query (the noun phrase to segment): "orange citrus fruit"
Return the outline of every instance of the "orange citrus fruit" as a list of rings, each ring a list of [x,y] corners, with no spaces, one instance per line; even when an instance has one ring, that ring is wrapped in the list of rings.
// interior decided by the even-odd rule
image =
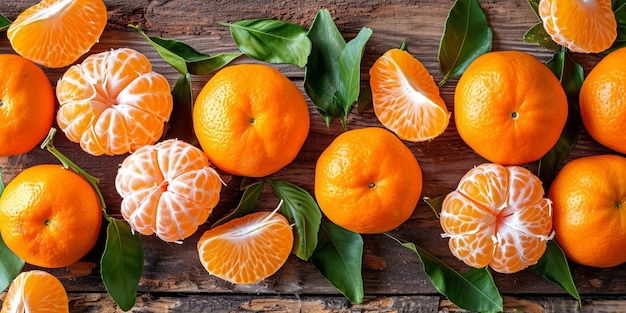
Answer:
[[[439,89],[432,77],[424,66],[408,52],[398,49],[391,49],[381,56],[373,65],[370,70],[370,82],[374,112],[381,123],[404,140],[418,142],[430,140],[440,135],[447,128],[451,114],[448,110],[444,101],[439,94]]]
[[[291,253],[294,239],[290,224],[284,216],[276,212],[269,212],[263,211],[246,215],[229,221],[205,232],[197,243],[197,247],[201,263],[209,273],[234,284],[254,284],[272,275],[279,270],[286,261]]]
[[[42,164],[25,169],[10,181],[0,199],[0,233],[8,248],[27,263],[42,267],[55,268],[68,266],[78,261],[94,247],[99,235],[102,217],[102,213],[99,199],[91,185],[81,176],[70,169],[54,164]]]
[[[556,233],[555,237],[567,257],[577,263],[584,265],[603,268],[616,266],[626,262],[626,250],[622,248],[626,239],[626,158],[615,155],[597,155],[575,159],[564,165],[557,175],[550,188],[549,197],[553,202],[554,210],[553,219],[554,229]]]
[[[571,51],[585,53],[596,53],[601,52],[611,47],[617,36],[617,25],[616,18],[612,9],[612,0],[540,0],[538,7],[538,11],[545,30],[555,42],[570,49]]]
[[[514,273],[536,264],[546,250],[547,242],[551,237],[552,222],[551,213],[551,202],[544,195],[542,183],[536,176],[526,169],[518,166],[504,166],[494,163],[484,163],[470,170],[463,176],[455,190],[444,197],[439,221],[444,231],[444,237],[450,238],[449,245],[452,254],[470,266],[478,268],[489,266],[495,271],[503,273]]]
[[[489,52],[479,57],[470,64],[458,82],[454,97],[454,111],[456,127],[463,140],[476,152],[489,161],[506,165],[517,165],[538,160],[553,147],[559,138],[567,118],[568,108],[566,95],[558,79],[547,67],[528,53],[515,51]]]
[[[623,124],[626,119],[626,100],[624,96],[626,92],[626,52],[626,48],[622,48],[611,53],[601,60],[591,71],[583,82],[579,96],[580,112],[586,131],[599,143],[621,153],[626,153],[626,129]]]
[[[315,170],[314,193],[321,210],[333,223],[354,232],[366,234],[387,232],[396,228],[409,219],[418,203],[422,189],[422,172],[417,160],[411,151],[392,133],[382,128],[371,127],[346,131],[338,136],[322,153],[317,161]]]
[[[46,137],[53,123],[55,107],[54,91],[49,80],[44,72],[36,65],[24,58],[16,55],[2,54],[0,60],[0,156],[7,156],[27,153],[35,147]]]
[[[9,288],[2,306],[0,313],[15,313],[22,312],[37,313],[52,312],[56,313],[69,312],[69,300],[65,289],[62,283],[53,275],[47,272],[40,270],[30,270],[19,274],[12,282]]]
[[[231,174],[252,177],[263,177],[278,171],[293,161],[299,152],[308,134],[310,123],[308,107],[304,96],[298,87],[280,72],[269,66],[261,64],[240,64],[223,68],[208,81],[197,97],[193,112],[193,126],[199,142],[202,148],[216,167]]]
[[[173,105],[169,82],[161,75],[153,71],[150,61],[142,54],[132,49],[122,48],[91,55],[80,64],[74,65],[67,70],[59,81],[56,88],[57,96],[60,106],[57,116],[57,122],[60,128],[71,141],[80,143],[82,149],[93,155],[116,155],[132,152],[144,145],[153,144],[162,136],[165,122],[169,120]]]
[[[118,171],[115,182],[116,189],[123,199],[121,205],[121,213],[133,230],[145,235],[155,234],[164,241],[173,242],[182,240],[192,235],[196,231],[198,226],[206,222],[210,214],[219,201],[222,182],[217,172],[211,167],[206,155],[199,149],[181,140],[171,139],[152,145],[147,145],[140,148],[132,154],[125,158]]]
[[[56,68],[64,67],[73,63],[90,50],[93,45],[98,41],[107,23],[107,10],[103,0],[43,0],[22,12],[9,27],[7,35],[11,45],[16,52],[26,58],[36,63],[47,67]]]

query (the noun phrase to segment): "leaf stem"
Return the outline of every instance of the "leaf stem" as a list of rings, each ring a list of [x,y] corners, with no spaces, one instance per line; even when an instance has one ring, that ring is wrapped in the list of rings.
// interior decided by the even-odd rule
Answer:
[[[66,168],[68,168],[85,178],[95,191],[99,199],[104,218],[110,222],[111,217],[106,213],[106,204],[102,193],[98,186],[99,180],[98,178],[91,175],[85,171],[76,164],[70,159],[57,150],[53,143],[53,139],[56,132],[56,128],[52,127],[49,132],[49,133],[42,143],[41,146],[42,149],[46,149],[58,159],[62,164]]]

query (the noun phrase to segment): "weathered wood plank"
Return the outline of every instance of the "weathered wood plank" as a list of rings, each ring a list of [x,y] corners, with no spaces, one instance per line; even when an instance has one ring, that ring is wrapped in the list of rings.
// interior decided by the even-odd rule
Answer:
[[[256,1],[252,7],[248,1],[214,1],[194,0],[146,1],[104,0],[109,10],[109,24],[99,43],[93,47],[91,53],[122,47],[131,47],[145,54],[152,60],[155,71],[163,74],[173,85],[179,74],[162,60],[150,45],[137,33],[126,27],[130,23],[139,25],[150,35],[182,40],[200,51],[212,54],[237,50],[226,28],[218,23],[264,17],[277,18],[309,27],[320,7],[329,9],[340,31],[349,39],[362,27],[371,27],[374,33],[366,48],[362,66],[363,85],[367,86],[368,70],[378,56],[406,39],[409,51],[421,60],[436,80],[442,79],[437,64],[437,51],[447,13],[454,0],[393,0],[375,1],[353,0],[325,1]],[[236,311],[241,309],[237,303],[247,301],[257,305],[266,299],[290,301],[290,297],[272,297],[276,294],[297,295],[307,303],[321,301],[323,308],[339,313],[348,307],[343,297],[308,263],[293,256],[277,274],[263,282],[252,286],[234,286],[209,275],[200,265],[195,248],[195,243],[203,231],[220,216],[236,206],[240,193],[238,188],[241,178],[224,174],[225,187],[219,204],[210,220],[181,245],[164,243],[154,237],[144,237],[146,252],[146,267],[139,288],[142,293],[137,311],[196,311],[218,305],[224,297],[224,309]],[[437,293],[426,277],[415,255],[381,235],[365,235],[365,252],[363,274],[367,296],[392,298],[399,303],[411,303]],[[443,135],[427,143],[406,143],[418,158],[424,174],[423,196],[436,197],[452,190],[466,170],[485,161],[464,144],[457,133],[452,119],[449,127]],[[525,0],[480,0],[494,30],[494,50],[520,50],[529,52],[543,61],[550,59],[550,52],[523,42],[522,35],[538,20]],[[107,296],[99,277],[98,260],[104,245],[100,242],[81,263],[68,268],[50,270],[60,278],[72,295],[75,311],[98,311],[88,303],[97,303],[102,310],[116,310]],[[290,181],[312,192],[315,160],[332,139],[343,131],[337,121],[327,128],[310,101],[311,131],[301,152],[294,162],[269,178]],[[574,311],[577,307],[560,289],[529,271],[511,275],[494,274],[494,278],[502,292],[510,294],[565,296],[562,301],[533,299],[530,304],[514,302],[526,311]],[[608,269],[594,269],[572,264],[572,272],[580,291],[599,312],[616,303],[623,309],[621,300],[597,300],[593,295],[603,296],[620,295],[626,293],[626,265]],[[421,202],[410,220],[393,233],[430,251],[455,268],[465,270],[464,266],[449,253],[446,240],[440,237],[441,229],[436,218],[427,206]],[[101,179],[101,186],[110,214],[119,217],[120,199],[113,184],[117,168],[125,156],[92,158],[74,144],[58,134],[55,145],[87,171]],[[0,159],[5,184],[27,166],[57,161],[44,150],[36,149],[28,154]],[[614,153],[594,142],[583,130],[576,147],[569,159],[592,154]],[[0,12],[11,19],[38,0],[0,1]],[[372,112],[357,112],[356,107],[349,118],[348,127],[381,126]],[[304,70],[293,66],[275,65],[302,89]],[[441,88],[442,96],[452,111],[455,79]],[[260,209],[274,208],[276,200],[267,189],[260,202]],[[592,56],[576,55],[588,72],[599,58]],[[194,97],[199,91],[210,76],[193,77]],[[12,53],[6,34],[0,33],[0,53]],[[66,69],[45,69],[54,85]],[[444,302],[439,310],[455,310]],[[426,304],[424,312],[437,310]],[[404,307],[387,309],[403,313]],[[349,306],[351,311],[370,311]],[[254,62],[246,57],[236,62]],[[536,163],[524,165],[536,170]],[[340,303],[337,309],[332,306],[333,300]],[[406,302],[398,300],[406,295]]]

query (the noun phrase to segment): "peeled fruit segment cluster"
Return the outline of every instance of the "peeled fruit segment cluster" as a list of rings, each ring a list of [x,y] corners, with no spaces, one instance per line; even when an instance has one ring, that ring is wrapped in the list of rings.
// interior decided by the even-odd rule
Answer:
[[[192,235],[197,230],[198,226],[206,222],[210,214],[219,201],[222,182],[217,172],[211,167],[207,157],[201,150],[183,141],[172,139],[153,145],[143,146],[125,159],[121,165],[116,176],[115,185],[118,192],[123,199],[121,205],[121,213],[133,230],[145,235],[155,234],[164,241],[173,242],[182,240]]]
[[[504,166],[493,163],[484,163],[467,172],[460,181],[456,190],[448,194],[443,201],[440,222],[444,232],[443,237],[449,238],[449,246],[452,254],[471,267],[481,268],[487,266],[498,272],[507,273],[514,273],[537,263],[545,251],[552,232],[552,212],[551,201],[545,197],[541,181],[526,169],[518,166]]]

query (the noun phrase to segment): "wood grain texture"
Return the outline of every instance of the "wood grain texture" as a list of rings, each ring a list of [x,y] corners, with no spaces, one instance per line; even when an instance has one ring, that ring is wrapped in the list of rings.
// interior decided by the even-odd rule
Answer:
[[[208,274],[199,263],[195,244],[204,230],[222,215],[235,207],[241,195],[239,187],[242,178],[223,174],[226,184],[220,202],[210,219],[197,233],[180,244],[165,243],[154,237],[144,237],[146,259],[136,310],[143,312],[181,311],[192,312],[405,312],[460,311],[440,297],[424,273],[416,256],[382,235],[365,235],[363,275],[366,295],[372,299],[362,305],[350,304],[310,264],[293,256],[277,274],[258,284],[246,286],[232,285]],[[257,18],[276,18],[309,27],[318,9],[328,8],[345,39],[353,38],[363,26],[372,28],[373,34],[367,45],[362,65],[362,82],[367,87],[369,69],[378,56],[406,39],[409,52],[422,62],[438,82],[442,77],[437,65],[437,51],[447,13],[454,0],[395,0],[281,1],[263,0],[254,2],[235,0],[163,0],[147,1],[105,0],[109,13],[108,25],[101,39],[89,53],[94,53],[121,47],[131,47],[147,55],[152,61],[154,70],[164,75],[173,86],[179,74],[162,60],[150,45],[137,33],[126,26],[131,23],[138,25],[149,34],[183,41],[200,51],[211,54],[237,51],[227,28],[218,23]],[[452,191],[463,174],[472,167],[486,161],[471,150],[460,138],[452,118],[449,127],[439,138],[425,143],[406,143],[418,159],[423,171],[424,187],[422,196],[434,198]],[[549,60],[551,53],[535,45],[523,43],[522,36],[538,20],[525,0],[486,0],[480,2],[494,31],[494,50],[519,50],[531,53],[542,61]],[[507,309],[521,307],[524,312],[557,312],[578,310],[577,304],[559,288],[529,271],[509,275],[495,274],[494,278],[502,293],[516,296],[505,300]],[[101,283],[98,263],[103,247],[102,240],[82,261],[70,267],[49,270],[60,278],[70,293],[73,312],[118,312]],[[574,279],[585,300],[584,312],[625,311],[623,299],[618,296],[626,293],[626,265],[608,269],[596,269],[571,264]],[[324,148],[343,130],[337,121],[327,128],[309,100],[311,127],[308,139],[294,162],[269,178],[289,181],[312,192],[315,161]],[[456,269],[465,270],[465,266],[450,254],[437,219],[424,203],[419,203],[411,219],[392,233],[426,249]],[[61,135],[56,136],[55,146],[87,171],[98,177],[110,214],[119,218],[120,198],[115,191],[114,182],[116,171],[125,156],[92,158]],[[37,164],[57,162],[47,151],[36,148],[28,154],[0,158],[4,183],[8,182],[23,169]],[[614,152],[598,145],[582,129],[577,146],[568,160],[582,156]],[[37,0],[0,0],[0,13],[12,19]],[[348,127],[381,126],[372,111],[360,112],[355,108],[348,120]],[[294,66],[276,65],[278,69],[293,80],[302,91],[304,71]],[[453,97],[456,80],[452,79],[440,89],[449,110],[453,110]],[[272,209],[277,202],[268,188],[261,199],[259,209]],[[576,55],[587,73],[598,60],[596,56]],[[194,97],[211,76],[193,76]],[[44,69],[54,86],[66,69]],[[13,53],[4,31],[0,36],[0,53]],[[257,62],[243,57],[236,63]],[[535,171],[537,163],[524,165]]]

